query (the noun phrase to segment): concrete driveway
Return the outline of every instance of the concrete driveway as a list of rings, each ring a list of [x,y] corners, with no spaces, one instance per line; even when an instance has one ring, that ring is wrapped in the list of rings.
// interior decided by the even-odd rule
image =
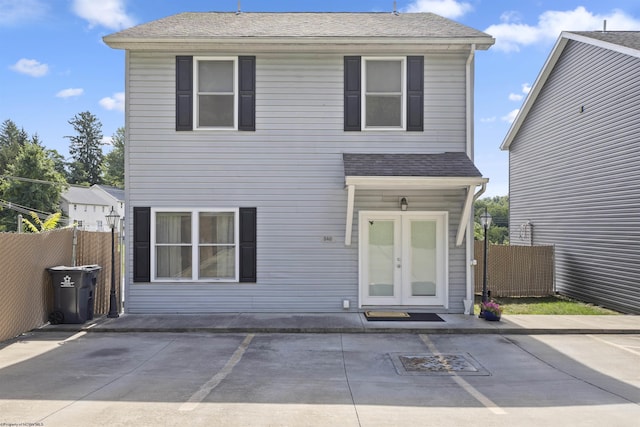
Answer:
[[[62,332],[34,332],[4,344],[0,349],[0,424],[55,426],[213,426],[528,426],[553,425],[576,426],[636,426],[640,417],[640,335],[487,335],[365,334],[245,334],[184,333],[80,333]]]

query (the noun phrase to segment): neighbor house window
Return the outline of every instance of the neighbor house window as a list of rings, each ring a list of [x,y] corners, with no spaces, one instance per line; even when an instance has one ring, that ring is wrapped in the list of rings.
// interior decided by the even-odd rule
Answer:
[[[194,98],[194,105],[196,128],[201,129],[237,129],[237,96],[238,92],[236,74],[237,58],[195,58],[194,76],[196,96]]]
[[[154,251],[154,280],[168,280],[209,281],[213,280],[228,281],[238,281],[238,211],[196,210],[166,211],[158,210],[153,212],[152,236]]]
[[[405,129],[405,58],[363,58],[362,77],[363,84],[362,111],[363,120],[365,129]]]

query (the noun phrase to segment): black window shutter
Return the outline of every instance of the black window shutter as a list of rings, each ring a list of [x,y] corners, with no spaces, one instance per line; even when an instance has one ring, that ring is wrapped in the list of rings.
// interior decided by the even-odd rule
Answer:
[[[134,239],[133,244],[134,282],[150,282],[150,225],[151,215],[149,207],[134,207],[133,212],[133,233]]]
[[[193,130],[193,56],[176,56],[176,131],[189,131]]]
[[[407,59],[407,125],[406,127],[407,131],[424,131],[424,57],[420,56],[409,56]]]
[[[344,131],[361,131],[361,57],[357,56],[344,56]]]
[[[239,282],[257,282],[257,276],[256,268],[257,252],[256,240],[257,236],[257,208],[240,208],[239,211],[240,240],[239,244],[240,258],[240,264],[239,269],[240,271]]]
[[[255,56],[240,56],[238,61],[239,67],[238,73],[239,77],[239,91],[238,114],[238,129],[242,131],[255,131],[255,97],[256,91],[255,87],[256,73],[256,60]]]

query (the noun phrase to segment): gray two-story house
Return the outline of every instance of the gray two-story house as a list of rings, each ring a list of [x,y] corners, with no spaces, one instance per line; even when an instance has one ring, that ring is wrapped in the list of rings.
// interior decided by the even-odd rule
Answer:
[[[473,164],[474,56],[494,43],[492,36],[433,14],[351,13],[182,13],[104,37],[109,46],[126,51],[126,170],[127,244],[126,311],[133,313],[170,312],[324,312],[378,308],[462,313],[473,299],[473,245],[472,206],[488,181]]]
[[[640,103],[640,31],[588,31],[584,32],[562,32],[500,148],[509,151],[510,243],[517,245],[555,245],[556,288],[560,293],[625,312],[640,314],[640,154],[640,116],[635,109]]]

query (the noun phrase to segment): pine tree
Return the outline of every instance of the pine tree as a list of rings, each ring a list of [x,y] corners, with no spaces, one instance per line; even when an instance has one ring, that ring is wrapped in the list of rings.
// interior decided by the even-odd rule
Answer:
[[[5,174],[7,167],[14,161],[18,154],[21,147],[25,145],[29,140],[28,134],[23,129],[19,129],[13,121],[6,119],[0,127],[0,174]]]
[[[112,138],[112,150],[104,158],[103,166],[104,172],[104,182],[109,185],[119,188],[124,188],[124,159],[125,137],[125,131],[124,127],[120,127],[116,131]]]
[[[103,143],[102,124],[91,112],[87,111],[75,115],[68,123],[72,125],[77,134],[74,136],[66,136],[70,141],[69,151],[74,161],[70,166],[70,175],[71,183],[78,184],[100,184],[102,181],[102,171],[101,166],[103,159],[102,147]]]

